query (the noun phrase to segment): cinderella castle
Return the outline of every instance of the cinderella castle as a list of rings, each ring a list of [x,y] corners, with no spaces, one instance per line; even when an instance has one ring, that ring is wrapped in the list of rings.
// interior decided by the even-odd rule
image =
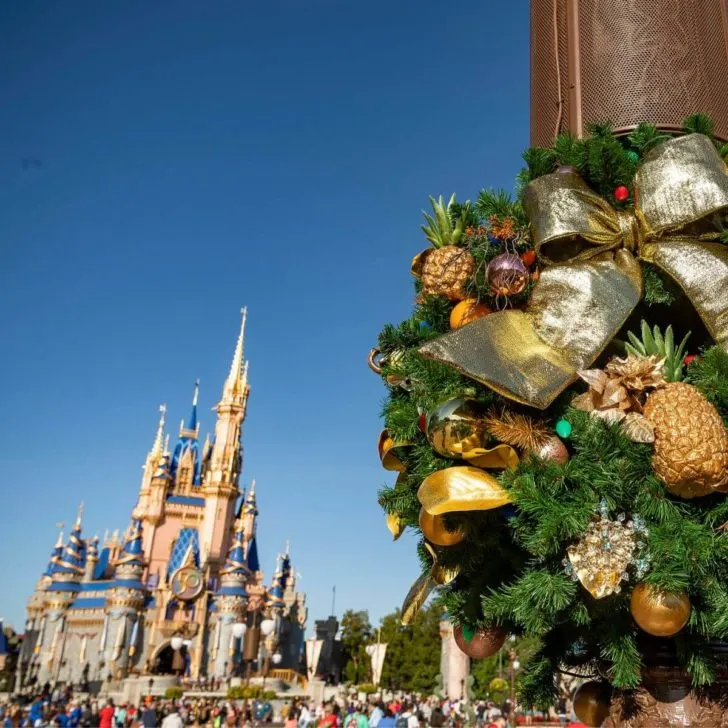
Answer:
[[[165,429],[166,406],[162,406],[156,435],[144,464],[138,497],[127,532],[100,539],[83,537],[81,509],[65,544],[61,533],[28,604],[25,638],[17,675],[19,685],[86,682],[107,685],[171,674],[192,679],[226,677],[255,671],[266,674],[271,667],[296,669],[299,665],[306,617],[305,595],[296,591],[295,573],[288,550],[280,556],[270,585],[266,587],[259,561],[256,531],[258,513],[254,480],[246,494],[239,486],[242,463],[241,433],[249,398],[248,363],[244,358],[245,308],[231,367],[218,404],[214,437],[200,446],[196,383],[190,418],[181,424],[175,446],[171,451]]]

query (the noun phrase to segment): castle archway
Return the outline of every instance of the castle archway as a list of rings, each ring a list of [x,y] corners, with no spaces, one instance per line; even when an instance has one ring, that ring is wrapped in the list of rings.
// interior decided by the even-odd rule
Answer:
[[[153,659],[151,669],[152,674],[163,675],[184,675],[191,659],[187,647],[183,645],[179,651],[175,651],[169,642],[167,642],[156,651]]]

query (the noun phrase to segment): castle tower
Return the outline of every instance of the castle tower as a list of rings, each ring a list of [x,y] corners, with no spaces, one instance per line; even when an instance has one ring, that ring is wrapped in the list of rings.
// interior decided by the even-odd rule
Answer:
[[[247,611],[247,596],[246,584],[251,575],[246,558],[244,535],[242,528],[238,527],[234,535],[233,543],[228,554],[226,562],[220,573],[220,587],[216,595],[217,614],[211,659],[210,673],[217,677],[225,677],[228,666],[232,666],[232,662],[235,645],[232,627],[235,622],[245,622]]]
[[[51,582],[46,588],[44,609],[45,615],[38,633],[36,645],[40,660],[38,675],[38,682],[42,684],[55,679],[64,661],[67,633],[67,612],[81,588],[80,583],[85,575],[86,545],[81,536],[83,505],[82,503],[67,543],[58,557],[54,556],[58,547],[54,551],[50,576]]]
[[[135,518],[128,529],[119,555],[114,565],[114,580],[107,592],[102,642],[105,659],[105,663],[108,667],[108,675],[115,679],[126,677],[139,640],[140,625],[143,621],[142,611],[144,604],[145,588],[141,580],[145,568],[143,550],[142,521]]]
[[[212,573],[216,573],[223,561],[233,524],[235,501],[239,493],[238,484],[242,463],[241,430],[246,413],[249,391],[248,380],[248,364],[244,359],[244,340],[247,309],[243,308],[240,330],[229,374],[225,382],[221,399],[216,408],[218,414],[208,474],[203,488],[205,507],[202,541],[208,564]]]
[[[152,481],[158,468],[165,449],[163,445],[167,405],[163,404],[159,406],[160,417],[152,448],[146,458],[143,468],[142,481],[138,501],[134,512],[135,518],[154,520],[158,521],[161,516],[160,506],[164,496],[160,499],[154,498],[157,494],[152,487]]]

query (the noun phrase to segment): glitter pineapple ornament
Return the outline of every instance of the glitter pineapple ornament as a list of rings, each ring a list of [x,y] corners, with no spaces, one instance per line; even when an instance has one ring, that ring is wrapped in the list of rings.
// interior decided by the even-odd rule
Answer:
[[[671,327],[666,328],[664,337],[656,326],[652,332],[643,321],[641,341],[631,334],[628,350],[637,355],[656,355],[665,358],[664,376],[668,383],[651,393],[643,409],[644,416],[653,425],[655,434],[653,468],[669,492],[682,498],[693,498],[707,495],[728,485],[728,433],[718,412],[696,387],[681,381],[683,370],[683,358],[687,335],[676,350]]]
[[[422,230],[434,247],[420,253],[413,262],[412,271],[421,278],[423,294],[445,296],[454,300],[462,300],[467,296],[466,291],[475,269],[475,262],[471,253],[458,244],[462,240],[470,207],[470,202],[464,204],[458,215],[455,208],[456,201],[453,193],[446,207],[442,196],[437,200],[430,198],[433,215],[425,213],[426,225],[422,225]]]

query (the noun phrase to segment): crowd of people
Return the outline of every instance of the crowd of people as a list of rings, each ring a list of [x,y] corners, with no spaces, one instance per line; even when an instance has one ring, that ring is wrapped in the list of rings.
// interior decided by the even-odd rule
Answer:
[[[182,728],[186,726],[199,726],[252,728],[272,723],[290,728],[452,728],[473,725],[477,728],[513,728],[517,725],[534,725],[542,722],[542,715],[536,721],[533,714],[520,714],[517,720],[510,699],[498,706],[484,700],[470,705],[461,700],[441,700],[434,697],[406,696],[387,701],[375,699],[363,703],[339,698],[317,705],[304,698],[290,700],[275,710],[271,703],[263,700],[231,700],[212,697],[174,700],[147,696],[138,704],[122,702],[115,704],[112,699],[99,700],[84,695],[78,700],[68,688],[57,688],[53,691],[29,698],[20,698],[0,705],[1,728]],[[565,714],[552,716],[562,725],[567,725]]]

